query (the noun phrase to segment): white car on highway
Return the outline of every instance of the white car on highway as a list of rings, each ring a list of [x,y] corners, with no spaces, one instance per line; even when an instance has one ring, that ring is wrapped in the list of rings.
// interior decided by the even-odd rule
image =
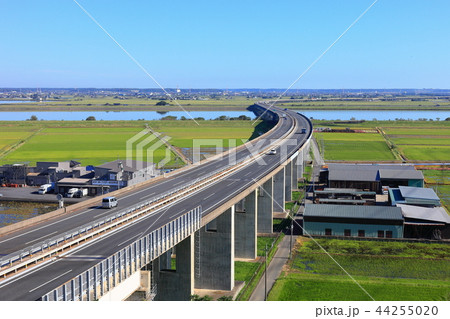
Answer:
[[[106,197],[102,199],[102,208],[112,208],[117,206],[118,204],[118,202],[116,198],[112,196],[108,197]]]

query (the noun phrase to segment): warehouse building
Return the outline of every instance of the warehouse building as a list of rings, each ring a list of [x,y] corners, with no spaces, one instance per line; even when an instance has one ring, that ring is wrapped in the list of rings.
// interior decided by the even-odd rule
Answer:
[[[403,238],[403,217],[401,208],[397,207],[381,206],[360,206],[350,205],[306,204],[303,216],[303,226],[305,235],[328,236],[362,237],[377,238]]]
[[[415,170],[414,165],[393,165],[371,164],[328,164],[328,177],[326,177],[326,171],[324,172],[329,188],[346,188],[366,190],[381,193],[383,186],[396,187],[402,186],[423,187],[424,183],[424,178],[422,172]]]

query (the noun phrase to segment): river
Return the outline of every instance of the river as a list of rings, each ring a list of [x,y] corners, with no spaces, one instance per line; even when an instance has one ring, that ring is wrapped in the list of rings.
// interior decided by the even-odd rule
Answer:
[[[18,112],[0,112],[0,121],[23,121],[29,119],[32,115],[36,115],[39,120],[85,120],[88,116],[93,116],[98,120],[158,120],[168,115],[175,116],[179,119],[183,116],[189,119],[189,115],[182,111],[157,112],[155,111],[73,111],[69,112],[59,111],[42,111],[24,112],[20,111]],[[416,110],[384,110],[380,111],[364,110],[303,110],[298,112],[310,118],[321,120],[348,120],[352,119],[359,120],[393,120],[397,119],[416,120],[423,118],[437,120],[438,117],[441,121],[450,117],[450,111],[445,111],[441,110],[435,111],[426,110],[422,111]],[[193,118],[202,117],[207,120],[214,119],[223,115],[230,117],[237,117],[241,115],[245,115],[254,118],[254,113],[246,111],[190,111],[189,113]]]

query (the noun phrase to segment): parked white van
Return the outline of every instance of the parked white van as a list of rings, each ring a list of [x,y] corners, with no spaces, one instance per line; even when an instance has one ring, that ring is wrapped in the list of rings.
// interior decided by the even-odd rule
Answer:
[[[118,202],[116,198],[111,196],[112,197],[107,197],[102,199],[102,208],[112,208],[117,206],[118,204]]]

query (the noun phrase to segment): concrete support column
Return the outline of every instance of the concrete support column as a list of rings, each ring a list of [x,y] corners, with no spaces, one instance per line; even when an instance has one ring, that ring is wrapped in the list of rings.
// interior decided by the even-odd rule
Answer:
[[[159,257],[159,270],[169,270],[171,269],[172,255],[172,250],[170,249]]]
[[[257,254],[257,217],[258,213],[257,198],[257,190],[255,190],[245,198],[244,205],[244,212],[235,211],[235,221],[234,225],[235,233],[235,258],[240,258],[255,259]]]
[[[292,199],[292,166],[293,162],[291,160],[285,167],[285,200],[287,201],[291,201]]]
[[[304,148],[302,148],[298,155],[296,163],[297,167],[297,177],[298,179],[303,177],[304,169]]]
[[[257,233],[273,233],[273,197],[274,195],[273,178],[271,178],[267,181],[260,187],[257,198],[257,206],[258,210],[257,215]]]
[[[274,175],[273,180],[273,201],[274,199],[273,207],[273,211],[276,212],[284,212],[285,196],[285,168],[281,169],[278,173]]]
[[[192,234],[177,245],[176,266],[176,270],[158,270],[161,268],[160,263],[166,261],[166,258],[159,257],[153,262],[154,270],[154,276],[156,284],[156,295],[155,300],[166,301],[186,301],[190,300],[190,296],[194,293],[194,237]]]
[[[292,161],[292,190],[294,190],[298,189],[298,168],[297,164],[298,156],[296,156]]]
[[[214,220],[200,229],[199,242],[197,245],[200,250],[196,266],[200,269],[196,269],[196,273],[200,275],[195,280],[195,288],[202,289],[225,290],[232,290],[234,287],[234,253],[235,249],[234,244],[235,239],[234,232],[234,215],[235,217],[234,205],[219,216]]]

